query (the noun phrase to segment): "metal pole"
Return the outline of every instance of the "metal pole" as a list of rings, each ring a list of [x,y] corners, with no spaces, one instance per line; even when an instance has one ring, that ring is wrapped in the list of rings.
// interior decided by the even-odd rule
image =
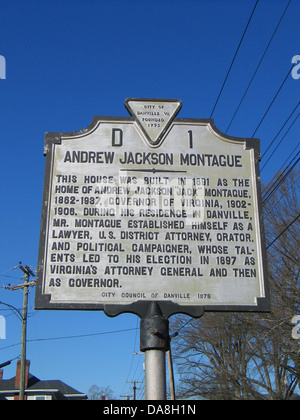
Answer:
[[[163,317],[161,310],[157,302],[150,302],[147,315],[141,320],[141,351],[145,352],[145,400],[166,400],[166,371],[165,354],[169,349],[169,321]]]
[[[165,359],[165,352],[160,350],[147,350],[145,353],[145,400],[166,400],[166,376],[165,372],[166,368]]]
[[[25,272],[24,288],[23,303],[22,329],[21,346],[21,358],[20,377],[20,381],[19,400],[24,400],[25,388],[25,375],[26,353],[26,345],[27,323],[27,317],[28,295],[28,286],[27,286],[29,279],[29,273]]]
[[[168,352],[167,353],[168,365],[170,384],[170,388],[171,400],[176,400],[175,389],[174,373],[173,366],[172,354],[171,350],[171,346],[170,344],[170,348]]]

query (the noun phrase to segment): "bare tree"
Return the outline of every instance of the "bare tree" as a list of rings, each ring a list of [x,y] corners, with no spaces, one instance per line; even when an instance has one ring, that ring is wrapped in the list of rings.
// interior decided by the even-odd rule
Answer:
[[[292,326],[291,321],[294,316],[300,314],[300,261],[299,257],[300,239],[300,206],[299,185],[300,169],[294,171],[287,177],[283,174],[278,174],[277,179],[281,180],[274,192],[265,202],[265,219],[267,238],[269,244],[269,268],[272,291],[273,309],[269,320],[273,324],[271,337],[273,341],[273,348],[274,354],[273,359],[276,390],[278,398],[290,398],[293,394],[299,381],[299,346],[297,341],[292,339],[291,332]]]
[[[179,336],[173,344],[180,376],[180,390],[182,398],[235,399],[291,399],[296,391],[299,384],[300,353],[298,341],[292,338],[292,317],[300,314],[300,266],[299,257],[300,219],[296,216],[300,214],[299,195],[299,171],[294,171],[287,177],[281,177],[282,182],[272,183],[265,188],[264,210],[269,264],[269,277],[271,290],[272,310],[271,314],[254,314],[206,313],[203,318],[189,322],[184,317],[178,317],[172,328],[179,331]]]
[[[100,387],[96,385],[92,385],[89,389],[88,394],[88,399],[91,400],[100,400],[103,398],[107,399],[108,400],[113,399],[113,392],[110,388],[109,386],[105,387]]]

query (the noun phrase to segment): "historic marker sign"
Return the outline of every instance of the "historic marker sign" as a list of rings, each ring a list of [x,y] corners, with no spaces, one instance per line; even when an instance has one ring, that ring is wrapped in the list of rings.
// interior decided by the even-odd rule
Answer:
[[[200,316],[204,310],[228,310],[263,311],[268,309],[268,298],[266,278],[266,262],[262,221],[258,163],[260,156],[258,140],[229,137],[218,131],[211,120],[175,119],[182,102],[175,100],[126,99],[125,105],[133,117],[125,118],[110,118],[96,117],[88,128],[76,133],[46,133],[45,143],[46,165],[36,301],[36,309],[102,309],[111,316],[127,311],[142,315],[145,301],[159,301],[166,316],[179,312]]]

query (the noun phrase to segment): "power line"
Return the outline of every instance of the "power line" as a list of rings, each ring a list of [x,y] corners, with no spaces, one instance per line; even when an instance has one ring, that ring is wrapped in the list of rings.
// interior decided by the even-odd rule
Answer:
[[[136,346],[137,336],[138,324],[138,317],[136,320],[136,327],[135,329],[136,331],[134,343],[134,350],[133,352],[131,361],[128,374],[122,391],[122,394],[124,394],[125,390],[126,387],[128,382],[131,371],[133,365],[134,357],[136,354]]]
[[[13,306],[9,304],[5,303],[1,301],[0,304],[1,305],[3,305],[9,307],[10,309],[11,310],[18,316],[21,321],[22,321],[23,317],[22,319],[22,315],[20,311],[20,310]]]
[[[293,185],[297,182],[300,177],[300,174],[292,183],[287,189],[285,193],[281,195],[279,199],[274,203],[272,203],[272,207],[269,210],[267,214],[265,214],[265,217],[267,217],[271,212],[277,204],[277,203],[281,202],[281,199],[286,195],[290,188],[292,188]]]
[[[128,329],[118,330],[105,332],[86,334],[80,335],[66,336],[56,337],[44,338],[40,338],[28,340],[26,341],[30,342],[35,342],[50,341],[59,340],[70,339],[74,339],[88,337],[104,335],[113,334],[119,333],[133,331],[137,329],[135,328],[130,328],[132,329]]]
[[[267,191],[264,196],[263,199],[263,206],[265,206],[265,205],[270,198],[278,189],[283,182],[296,166],[300,160],[300,156],[292,166],[293,161],[297,158],[300,153],[300,150],[287,166],[282,173],[280,168],[279,175],[275,181]]]
[[[278,172],[279,174],[282,169],[283,169],[285,165],[288,161],[294,154],[295,152],[295,156],[291,161],[291,162],[295,159],[299,153],[299,151],[296,155],[296,150],[299,148],[300,144],[300,142],[298,142],[297,146],[296,146],[286,160],[280,168]],[[289,167],[291,163],[288,165]]]
[[[266,249],[268,250],[286,231],[300,218],[300,212],[296,217],[282,232],[268,245]]]
[[[253,9],[250,17],[247,24],[240,41],[228,71],[216,101],[210,116],[211,119],[213,115],[215,110],[223,91],[230,73],[234,63],[239,51],[247,31],[253,16],[259,0],[257,0]]]
[[[297,157],[299,155],[300,151],[296,152],[299,147],[300,143],[300,141],[277,172],[277,177],[274,177],[274,181],[269,188],[264,194],[262,198],[264,202],[268,199],[268,195],[272,188],[279,182],[278,188],[283,181],[281,178],[286,178],[285,174],[287,170],[288,172],[289,175],[290,171],[291,170],[288,171],[289,168]],[[291,157],[291,159],[289,163],[288,163],[286,167],[285,167],[286,163],[288,162]],[[296,166],[294,165],[293,165],[292,169]]]
[[[292,123],[280,141],[274,149],[273,151],[263,166],[261,170],[262,173],[263,171],[271,159],[274,155],[276,151],[277,151],[279,147],[287,136],[290,131],[298,119],[300,115],[300,111],[297,116]]]
[[[294,113],[300,104],[300,100],[293,110],[290,114],[289,116],[283,125],[274,138],[264,153],[263,152],[262,158],[262,160],[267,153],[271,147],[272,146],[279,135],[283,130],[285,126],[286,126],[288,122],[291,118]]]
[[[238,106],[227,128],[226,133],[226,135],[233,122],[243,102],[258,71],[273,40],[285,15],[288,8],[291,2],[291,0],[289,0],[289,1],[283,13],[282,14],[280,19],[276,27],[268,44],[266,48],[252,77],[246,89]]]
[[[0,364],[0,369],[2,369],[2,368],[10,365],[12,361],[17,360],[15,359],[19,359],[19,356],[18,356],[14,358],[9,360],[6,362]]]
[[[119,330],[104,332],[88,334],[79,335],[67,336],[56,337],[42,338],[31,339],[27,340],[27,343],[34,342],[52,341],[56,340],[73,339],[89,337],[96,336],[112,334],[127,332],[136,330],[136,328],[130,328],[132,329],[127,329]],[[17,343],[12,345],[0,348],[0,350],[2,350],[14,347],[19,345],[22,343]]]
[[[13,278],[18,279],[19,281],[20,277],[19,276],[17,277],[18,276],[13,276],[5,273],[9,273],[9,272],[14,270],[20,267],[18,266],[14,266],[16,267],[13,267],[7,270],[0,273],[0,277]]]
[[[286,76],[280,86],[272,100],[270,104],[255,130],[252,135],[252,139],[255,136],[258,130],[269,112],[274,103],[283,87],[285,84],[294,66],[294,63],[291,68],[289,70]]]

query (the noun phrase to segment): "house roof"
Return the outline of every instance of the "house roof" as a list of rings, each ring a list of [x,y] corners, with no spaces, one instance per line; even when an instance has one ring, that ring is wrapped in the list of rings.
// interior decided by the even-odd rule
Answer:
[[[25,391],[27,394],[31,393],[41,394],[39,393],[48,394],[53,394],[57,393],[61,394],[64,398],[87,398],[85,394],[78,391],[70,386],[59,380],[47,380],[43,381],[34,376],[29,373],[28,380],[28,384]],[[0,381],[0,396],[4,394],[10,393],[14,393],[20,389],[15,386],[15,377],[10,379]]]

